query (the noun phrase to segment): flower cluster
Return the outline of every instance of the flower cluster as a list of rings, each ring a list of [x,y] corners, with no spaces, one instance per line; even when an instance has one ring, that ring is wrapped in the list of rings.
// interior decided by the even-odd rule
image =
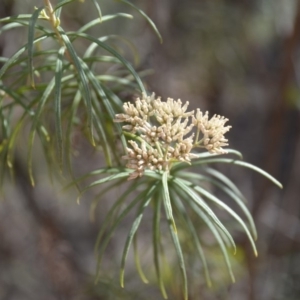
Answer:
[[[192,116],[192,122],[198,129],[203,135],[202,141],[205,148],[211,153],[223,154],[227,152],[221,148],[228,145],[228,140],[223,136],[232,126],[224,126],[228,120],[222,116],[218,115],[214,115],[209,121],[208,116],[208,111],[204,115],[198,108],[197,110],[196,117]]]
[[[228,145],[227,140],[224,135],[232,126],[223,126],[229,120],[216,114],[209,120],[207,111],[204,115],[198,108],[195,115],[194,111],[187,112],[189,101],[183,105],[180,99],[175,101],[169,97],[166,102],[161,101],[161,97],[155,98],[155,94],[148,96],[143,94],[142,100],[138,97],[134,104],[128,102],[123,105],[124,113],[116,115],[115,122],[128,123],[123,126],[123,130],[128,131],[136,141],[129,140],[130,147],[127,148],[127,155],[122,157],[128,161],[126,167],[136,170],[130,175],[129,179],[133,179],[142,176],[145,169],[156,170],[169,170],[174,162],[180,161],[190,163],[191,159],[198,156],[190,152],[193,148],[200,147],[205,148],[211,153],[222,154],[227,152],[221,148]],[[196,135],[192,131],[196,128]]]

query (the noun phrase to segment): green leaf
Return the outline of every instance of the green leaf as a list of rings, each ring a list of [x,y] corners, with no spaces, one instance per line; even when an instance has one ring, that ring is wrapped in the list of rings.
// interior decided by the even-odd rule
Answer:
[[[32,153],[35,136],[36,129],[37,129],[40,122],[40,117],[42,113],[46,103],[50,96],[54,88],[55,84],[55,78],[52,78],[52,79],[47,85],[42,95],[42,97],[37,99],[39,100],[37,109],[34,115],[33,114],[32,124],[29,136],[28,151],[27,159],[28,169],[30,180],[32,185],[34,186],[34,180],[32,168]],[[73,75],[70,75],[63,77],[61,81],[65,82],[73,78]]]
[[[98,13],[100,22],[102,22],[102,14],[101,9],[97,1],[98,0],[92,0],[93,3]]]
[[[112,168],[114,167],[106,167],[104,168],[100,168],[85,174],[77,179],[66,186],[65,186],[63,190],[66,191],[66,190],[82,181],[87,179],[90,177],[97,175],[97,176],[101,174],[117,174],[122,172],[127,171],[129,175],[132,170],[121,167],[117,168],[118,167]]]
[[[10,22],[25,20],[30,20],[30,19],[32,16],[32,14],[18,14],[20,15],[12,16],[11,16],[3,18],[0,19],[0,23]]]
[[[79,187],[74,177],[72,167],[72,129],[76,119],[76,113],[79,105],[81,101],[82,96],[79,90],[77,90],[73,99],[71,107],[69,109],[70,116],[69,118],[69,122],[67,126],[66,132],[65,147],[65,152],[67,155],[67,167],[73,181],[78,191],[80,191]]]
[[[130,40],[119,35],[108,35],[110,36],[105,36],[100,38],[99,40],[102,42],[105,42],[112,39],[117,40],[119,40],[125,44],[131,51],[133,55],[134,60],[134,64],[137,65],[138,65],[139,61],[139,57],[138,50],[136,47]],[[91,46],[95,45],[96,44],[91,44]]]
[[[6,162],[8,167],[12,170],[13,168],[13,156],[14,158],[13,151],[16,140],[17,137],[20,131],[23,127],[24,126],[24,122],[26,115],[26,113],[23,113],[23,114],[19,119],[17,123],[15,124],[11,134],[8,140],[7,147],[7,153]]]
[[[15,103],[14,104],[16,103],[26,111],[29,116],[33,116],[34,115],[34,111],[28,106],[23,102],[29,101],[30,100],[26,98],[25,95],[21,95],[10,88],[8,88],[2,85],[0,81],[0,89],[2,90],[8,95],[12,98]]]
[[[179,261],[180,269],[182,274],[183,282],[183,291],[184,299],[187,300],[188,298],[188,293],[187,278],[185,265],[182,251],[178,237],[177,233],[173,231],[175,230],[173,229],[170,224],[170,231],[173,241],[175,248]]]
[[[173,217],[172,208],[169,192],[168,181],[168,171],[164,171],[162,177],[163,191],[162,195],[163,197],[163,203],[165,208],[167,220],[171,224],[173,228],[175,233],[177,234],[177,231],[175,221]]]
[[[201,195],[205,196],[205,198],[210,200],[216,203],[217,204],[229,213],[233,218],[237,220],[244,229],[251,243],[255,256],[257,256],[257,252],[256,248],[255,243],[246,225],[242,219],[227,205],[221,201],[216,197],[204,189],[199,186],[193,186],[194,190],[198,191]],[[188,185],[188,182],[185,183]],[[189,185],[192,186],[192,184]]]
[[[144,211],[145,209],[149,204],[152,199],[153,194],[157,191],[157,187],[159,183],[156,183],[150,187],[142,202],[138,211],[137,217],[133,223],[126,240],[123,252],[121,264],[120,277],[120,281],[121,287],[124,287],[124,281],[125,265],[128,254],[133,238],[135,235],[138,229],[143,216]]]
[[[2,27],[0,30],[0,35],[5,31],[13,29],[13,28],[22,27],[23,25],[19,23],[11,23],[7,24],[3,26]]]
[[[35,25],[40,13],[44,8],[45,7],[41,7],[35,10],[35,11],[30,19],[28,27],[28,58],[29,74],[31,86],[34,88],[35,87],[33,69],[33,47],[34,41]]]
[[[226,176],[220,172],[215,169],[214,169],[207,167],[206,169],[205,167],[205,172],[211,175],[219,180],[225,184],[230,189],[241,199],[244,201],[246,201],[245,197],[243,195],[234,183]]]
[[[103,87],[103,91],[104,89],[105,93],[110,100],[110,103],[116,107],[114,110],[117,112],[121,112],[122,111],[123,103],[116,94],[111,91],[111,90],[104,86]],[[115,123],[115,125],[118,131],[119,135],[123,148],[124,149],[126,149],[127,145],[127,142],[123,132],[122,127],[119,123]]]
[[[100,142],[101,145],[103,150],[107,166],[112,166],[112,161],[111,154],[116,154],[114,153],[116,152],[111,150],[115,147],[112,145],[113,141],[109,135],[106,117],[98,102],[99,101],[96,96],[92,97],[93,111],[94,118],[93,119],[95,123],[95,128],[99,136]]]
[[[161,210],[161,197],[157,196],[159,197],[154,198],[154,204],[153,225],[153,248],[154,262],[156,274],[157,277],[160,290],[164,299],[168,299],[161,274],[160,267],[160,262],[159,258],[160,254],[159,248],[160,250],[160,222],[161,216],[160,218]]]
[[[99,231],[95,245],[95,252],[97,251],[100,246],[100,243],[106,229],[112,221],[114,215],[118,209],[123,203],[129,195],[137,189],[141,183],[140,181],[134,181],[126,190],[114,203],[107,214],[106,215],[104,222],[102,223],[101,230]]]
[[[94,75],[89,69],[84,62],[80,59],[79,58],[80,64],[81,62],[82,67],[94,89],[96,94],[98,94],[98,95],[102,101],[107,111],[110,118],[109,122],[113,122],[114,116],[115,118],[115,113],[100,83]],[[110,149],[114,149],[115,145],[114,143],[112,144],[113,140],[109,139],[107,130],[104,130],[107,124],[105,122],[105,114],[98,108],[98,104],[94,98],[93,104],[94,103],[93,107],[95,111],[95,115],[99,118],[96,121],[98,122],[99,127],[99,131],[103,139],[104,149],[109,145],[110,145]],[[114,151],[110,151],[109,149],[106,150],[108,161],[108,165],[111,166],[110,152],[114,153]],[[121,132],[121,127],[119,127],[119,131]]]
[[[222,191],[228,195],[234,200],[244,213],[248,220],[253,236],[256,241],[257,238],[257,232],[255,224],[252,216],[250,212],[246,206],[244,202],[244,198],[242,198],[229,188],[222,184],[213,180],[211,182],[216,186],[220,188]]]
[[[98,18],[87,23],[78,30],[77,32],[84,32],[96,25],[99,24],[100,24],[106,21],[112,20],[119,17],[125,17],[123,18],[133,19],[133,16],[129,14],[123,13],[115,13],[117,14],[102,16],[101,20]]]
[[[169,224],[171,236],[174,244],[175,248],[179,261],[180,268],[182,275],[183,279],[184,293],[184,299],[187,299],[188,297],[187,279],[185,266],[182,252],[180,244],[178,237],[177,232],[175,221],[173,215],[171,201],[169,193],[168,180],[168,175],[169,175],[168,171],[164,171],[162,175],[162,182],[163,188],[161,192],[162,197],[165,210],[167,219]]]
[[[84,33],[71,33],[68,35],[73,36],[75,36],[84,38],[89,40],[97,44],[102,48],[109,52],[114,56],[119,59],[122,64],[127,68],[134,77],[140,88],[141,92],[146,93],[146,91],[141,79],[129,62],[116,51],[105,43],[100,41],[100,40],[93,37]]]
[[[0,70],[0,80],[6,72],[18,59],[25,51],[27,48],[27,44],[26,44],[18,50],[15,54],[10,57],[2,67]],[[47,34],[40,36],[41,37],[35,39],[34,42],[35,43],[39,42],[48,37],[48,35]]]
[[[35,132],[38,125],[40,116],[45,104],[51,93],[54,87],[55,83],[54,77],[49,83],[44,91],[44,92],[40,100],[39,105],[35,114],[33,118],[31,129],[29,136],[28,154],[27,159],[28,169],[30,180],[33,187],[35,184],[33,175],[32,164],[32,153],[35,135]]]
[[[193,166],[198,165],[204,164],[221,163],[231,164],[240,166],[251,169],[259,173],[271,181],[280,188],[282,188],[282,187],[281,183],[272,176],[263,170],[249,163],[244,162],[239,160],[230,159],[222,158],[210,158],[212,159],[207,159],[193,160],[192,163]],[[175,166],[174,169],[176,169],[176,171],[186,168],[185,164],[180,164],[182,165]]]
[[[2,103],[3,105],[3,98],[0,94],[0,118],[2,130],[1,131],[1,143],[0,145],[3,143],[3,140],[7,140],[7,139],[9,135],[9,122],[4,113]],[[2,151],[0,146],[0,153]]]
[[[158,37],[161,44],[163,41],[162,37],[153,21],[140,9],[136,6],[130,2],[126,0],[119,0],[119,1],[129,5],[130,6],[139,12],[146,20],[150,25]]]
[[[189,201],[189,203],[193,209],[199,216],[207,225],[208,226],[215,237],[221,249],[227,268],[229,274],[231,278],[232,282],[235,282],[235,278],[233,273],[232,270],[231,265],[227,251],[223,241],[217,229],[214,224],[206,215],[195,203]]]
[[[86,187],[82,190],[80,196],[79,194],[77,202],[79,202],[79,200],[83,193],[87,191],[89,189],[97,185],[104,184],[102,183],[110,182],[110,181],[122,178],[127,178],[129,176],[128,172],[121,172],[123,173],[114,174],[112,175],[101,179],[93,182]]]
[[[187,213],[185,208],[180,199],[176,190],[176,186],[174,184],[173,195],[174,203],[178,210],[178,216],[180,216],[184,221],[186,225],[186,226],[191,234],[193,243],[194,243],[198,254],[201,261],[203,265],[204,274],[208,286],[211,287],[212,285],[210,277],[206,259],[201,244],[199,237],[195,228],[191,220],[191,219]]]
[[[232,245],[234,249],[234,252],[236,252],[236,248],[235,243],[231,235],[226,228],[211,209],[195,191],[189,187],[189,181],[188,183],[185,181],[179,178],[175,178],[174,181],[178,186],[180,188],[188,194],[193,201],[203,209],[206,213],[224,233],[228,238]]]
[[[121,78],[116,76],[110,75],[100,75],[96,77],[100,82],[110,82],[117,83],[121,85],[127,85],[131,87],[132,89],[134,86],[134,85],[131,80],[129,80],[125,78]]]
[[[137,240],[137,232],[134,236],[133,240],[134,250],[134,258],[136,267],[138,272],[140,276],[140,277],[145,284],[148,284],[149,282],[144,273],[141,267],[141,266],[138,253]]]
[[[54,12],[60,8],[66,5],[67,4],[71,3],[72,2],[77,1],[75,0],[63,0],[61,1],[55,6],[53,10]]]
[[[241,194],[237,189],[238,193],[236,193],[236,187],[234,184],[234,190],[231,189],[225,185],[221,182],[215,180],[209,177],[197,174],[195,173],[185,172],[181,172],[177,174],[185,178],[189,181],[191,182],[193,179],[197,179],[201,181],[206,181],[217,187],[232,198],[238,205],[244,213],[246,216],[249,222],[254,238],[255,240],[257,237],[257,233],[253,218],[247,207],[245,206],[244,201],[244,196],[240,197]],[[219,174],[224,176],[225,178],[228,178],[222,174]],[[213,169],[210,170],[214,171]]]
[[[101,246],[98,242],[99,249],[98,254],[97,270],[97,274],[96,283],[99,279],[99,274],[102,257],[107,246],[111,238],[114,231],[118,225],[124,218],[133,208],[133,207],[145,197],[149,191],[149,189],[147,189],[139,194],[132,200],[130,204],[127,205],[125,209],[124,209],[113,223],[110,229],[104,239],[101,243]]]
[[[55,95],[54,99],[55,107],[55,120],[56,136],[57,140],[58,158],[59,166],[62,171],[63,159],[63,137],[61,119],[61,94],[62,86],[61,86],[63,71],[63,57],[66,49],[64,46],[59,49],[58,54],[56,65],[55,78]]]
[[[118,187],[122,185],[127,179],[122,178],[115,182],[115,181],[110,184],[103,189],[94,197],[90,206],[90,217],[91,221],[95,221],[95,211],[100,201],[107,192],[113,189],[117,186]],[[131,190],[130,192],[132,192]]]
[[[86,103],[88,120],[88,126],[92,145],[95,145],[93,133],[93,114],[91,97],[89,89],[88,82],[86,75],[80,62],[80,59],[75,50],[67,35],[60,26],[58,26],[58,30],[66,46],[74,64],[79,76],[81,85],[82,87],[82,91],[83,97]]]
[[[50,142],[50,138],[48,133],[45,128],[46,127],[40,126],[38,126],[36,130],[39,137],[40,143],[44,151],[43,151],[47,165],[47,170],[48,174],[51,184],[53,184],[53,175],[57,178],[58,178],[60,174],[57,174],[57,170],[58,168],[56,159],[53,159],[53,157],[56,157],[52,145],[48,142]]]

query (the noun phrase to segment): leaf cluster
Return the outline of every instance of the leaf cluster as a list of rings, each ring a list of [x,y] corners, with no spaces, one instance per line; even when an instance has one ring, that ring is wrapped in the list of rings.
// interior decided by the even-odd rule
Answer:
[[[145,88],[139,75],[115,45],[116,42],[130,47],[136,59],[138,54],[131,42],[124,37],[115,35],[93,36],[88,33],[91,28],[118,18],[133,19],[132,14],[118,13],[110,15],[102,15],[100,7],[96,0],[92,0],[99,16],[73,32],[67,31],[63,26],[63,12],[65,8],[73,0],[61,1],[53,8],[48,0],[44,0],[45,6],[36,9],[32,15],[23,14],[0,19],[0,23],[4,24],[0,32],[2,34],[14,28],[27,29],[27,43],[9,58],[0,57],[0,61],[3,65],[0,71],[0,110],[1,124],[0,139],[1,182],[7,171],[13,172],[13,160],[18,138],[23,135],[27,135],[26,146],[28,150],[27,157],[28,173],[34,186],[33,165],[33,152],[35,140],[38,138],[44,150],[45,157],[50,167],[55,166],[62,170],[66,165],[72,175],[72,167],[71,162],[73,137],[79,132],[84,134],[93,146],[97,146],[102,149],[107,165],[119,164],[120,151],[115,145],[121,141],[123,147],[127,144],[120,126],[112,121],[116,113],[121,111],[123,104],[118,94],[127,90],[145,92]],[[78,41],[87,47],[82,54],[75,46]],[[156,28],[153,23],[143,12],[142,14],[157,32]],[[121,1],[126,4],[133,5],[126,1]]]
[[[198,158],[192,161],[192,165],[178,163],[169,171],[156,171],[146,170],[143,177],[135,180],[126,188],[126,192],[117,198],[109,211],[98,235],[95,249],[98,260],[97,274],[99,279],[102,258],[116,228],[131,211],[135,210],[136,216],[128,233],[123,251],[120,273],[120,285],[124,286],[125,265],[131,245],[133,244],[134,255],[137,270],[142,280],[147,283],[147,278],[141,267],[137,246],[137,233],[146,209],[151,206],[153,211],[152,230],[152,236],[153,258],[159,286],[163,297],[167,299],[167,295],[163,280],[161,268],[162,263],[161,258],[164,254],[162,239],[167,239],[166,234],[161,234],[161,222],[166,221],[169,226],[169,231],[177,257],[182,278],[184,299],[188,299],[188,283],[187,272],[183,250],[179,237],[177,227],[192,241],[195,250],[203,266],[204,275],[209,286],[211,286],[211,278],[203,246],[203,242],[194,221],[193,216],[198,217],[210,230],[221,250],[231,281],[235,281],[227,250],[231,249],[235,254],[236,246],[232,235],[214,211],[212,206],[216,206],[228,213],[245,232],[257,257],[257,250],[255,244],[257,233],[253,219],[245,203],[245,198],[234,183],[219,171],[210,167],[210,164],[220,163],[231,164],[251,169],[264,176],[281,188],[281,184],[277,180],[262,170],[241,160],[242,156],[238,151],[228,149],[228,153],[238,157],[240,159],[220,158],[216,155],[208,153],[198,154]],[[93,213],[105,193],[112,189],[125,183],[132,170],[121,168],[103,168],[94,171],[78,179],[76,183],[91,177],[105,175],[104,178],[95,180],[82,190],[82,193],[96,186],[109,183],[101,192],[101,197],[96,196],[91,207]],[[230,206],[214,195],[216,189],[220,191],[239,207],[244,217],[239,216]],[[200,173],[187,170],[194,166],[201,166]],[[129,198],[129,204],[124,205]],[[211,188],[206,188],[208,183]]]

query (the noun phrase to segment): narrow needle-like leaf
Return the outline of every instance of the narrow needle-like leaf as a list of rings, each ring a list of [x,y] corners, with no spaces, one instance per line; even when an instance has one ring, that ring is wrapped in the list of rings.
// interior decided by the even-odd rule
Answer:
[[[253,170],[259,173],[270,180],[271,181],[280,188],[282,188],[282,184],[267,172],[249,163],[244,162],[239,160],[230,159],[222,158],[213,158],[209,159],[205,159],[195,160],[193,162],[193,166],[198,165],[204,164],[219,163],[223,163],[236,165],[248,168]],[[186,168],[187,167],[183,164],[177,166],[175,166],[174,169],[176,168],[176,171]]]
[[[61,119],[61,93],[62,85],[61,87],[63,71],[62,73],[63,67],[63,58],[65,51],[66,48],[64,46],[60,48],[58,52],[58,56],[56,64],[55,79],[55,100],[54,98],[55,106],[55,120],[57,141],[58,157],[59,166],[62,171],[63,159],[63,137]]]
[[[166,213],[167,220],[169,221],[173,228],[175,233],[177,234],[177,231],[174,219],[173,217],[172,208],[169,192],[168,181],[168,173],[166,170],[163,174],[162,178],[163,188],[163,194],[162,192],[163,197],[163,201]]]
[[[38,18],[40,13],[44,8],[45,7],[41,7],[37,9],[36,9],[31,18],[29,22],[28,35],[28,57],[29,73],[31,86],[34,88],[35,87],[33,71],[33,53],[34,35],[36,22]]]
[[[84,33],[70,33],[70,36],[75,36],[84,38],[89,40],[97,44],[102,48],[106,50],[112,54],[114,56],[119,59],[124,66],[129,70],[135,79],[140,88],[141,92],[146,93],[146,91],[141,79],[129,62],[123,57],[115,50],[111,47],[106,44],[107,43],[102,42],[98,39]]]
[[[82,87],[82,91],[83,97],[86,103],[88,120],[88,126],[92,145],[96,145],[95,144],[93,132],[93,115],[92,102],[87,78],[79,58],[68,36],[60,26],[58,26],[58,29],[61,36],[66,46],[71,57],[80,79],[80,83]]]
[[[253,239],[246,225],[242,219],[227,205],[221,201],[216,197],[204,189],[199,186],[196,186],[193,188],[208,199],[216,203],[217,204],[229,213],[232,217],[236,219],[244,229],[251,243],[255,256],[257,256],[257,251],[254,240]]]
[[[102,14],[101,9],[97,1],[98,0],[92,0],[93,3],[98,13],[100,22],[102,22]]]
[[[212,286],[211,279],[210,277],[206,259],[200,241],[199,237],[189,215],[188,215],[184,206],[179,196],[180,194],[176,188],[176,186],[174,186],[174,190],[173,196],[174,202],[178,210],[178,215],[181,216],[185,223],[192,237],[192,241],[193,241],[197,250],[197,252],[203,265],[204,273],[206,280],[208,286],[211,287]]]
[[[138,272],[140,276],[140,277],[145,284],[148,284],[149,282],[149,281],[146,277],[143,271],[141,266],[139,257],[138,252],[137,238],[137,234],[135,234],[134,237],[133,242],[134,252],[134,256],[135,264]]]
[[[227,236],[231,243],[234,249],[234,252],[236,252],[236,246],[234,241],[231,235],[226,228],[222,223],[217,217],[215,214],[199,195],[189,187],[189,181],[187,185],[186,182],[179,178],[175,178],[177,179],[174,179],[174,183],[178,184],[179,189],[180,188],[188,194],[192,200],[204,210],[207,214],[224,233]]]
[[[159,40],[162,44],[163,40],[162,37],[156,26],[152,20],[140,9],[132,3],[126,0],[119,0],[119,1],[127,4],[132,7],[140,13],[146,20],[150,25],[154,31],[157,35],[159,39]]]
[[[164,299],[168,299],[167,294],[164,286],[163,279],[161,274],[160,261],[159,257],[160,255],[160,250],[159,252],[160,246],[160,222],[161,216],[160,218],[161,212],[161,204],[162,200],[161,197],[156,197],[154,204],[153,225],[153,246],[154,262],[156,274],[157,277],[160,290]]]
[[[183,281],[183,289],[184,299],[187,300],[188,298],[188,293],[187,278],[185,265],[182,251],[177,232],[175,225],[175,222],[172,215],[173,222],[169,222],[170,233],[174,244],[175,249],[179,262],[180,270],[182,275]],[[168,204],[164,203],[166,213],[168,220],[170,217],[168,210]],[[163,178],[163,185],[167,179],[168,173],[164,171]],[[162,192],[162,197],[164,200],[165,203],[166,201],[166,196],[165,187]],[[170,202],[170,197],[169,200]]]
[[[210,229],[212,233],[213,233],[221,249],[229,274],[231,278],[232,282],[235,282],[235,278],[232,270],[231,265],[227,251],[223,241],[218,231],[213,222],[207,217],[205,213],[203,213],[201,209],[194,203],[191,202],[189,203],[194,210],[199,216],[207,225]]]
[[[97,269],[97,274],[96,283],[99,279],[99,274],[101,262],[104,252],[111,238],[114,231],[118,225],[137,203],[142,200],[149,191],[149,189],[139,194],[120,214],[116,220],[114,220],[113,224],[110,229],[105,238],[102,242],[99,248],[98,256]]]
[[[145,209],[149,204],[151,200],[153,195],[157,189],[158,183],[157,183],[152,186],[151,187],[145,196],[145,197],[138,211],[138,214],[130,230],[126,240],[123,252],[121,264],[120,277],[120,283],[123,288],[124,286],[124,281],[125,265],[128,254],[133,238],[137,231],[143,216],[144,211]]]

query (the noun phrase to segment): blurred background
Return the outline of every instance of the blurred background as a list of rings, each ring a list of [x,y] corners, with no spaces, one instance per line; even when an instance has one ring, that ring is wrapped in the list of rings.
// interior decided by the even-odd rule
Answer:
[[[255,258],[244,233],[238,232],[234,234],[238,247],[238,254],[231,257],[236,280],[236,284],[231,284],[219,250],[208,232],[205,236],[209,249],[207,256],[214,280],[212,288],[206,287],[200,266],[190,274],[190,299],[214,299],[261,300],[300,299],[300,116],[300,0],[148,0],[132,1],[149,15],[157,26],[164,39],[162,45],[145,20],[128,6],[115,1],[104,0],[99,2],[103,15],[118,12],[126,12],[134,15],[134,20],[116,20],[93,29],[92,34],[98,36],[112,33],[128,37],[135,45],[140,55],[139,62],[134,66],[140,71],[147,70],[148,76],[143,77],[148,91],[153,91],[164,99],[168,97],[190,102],[190,107],[226,116],[232,128],[228,135],[230,147],[243,153],[245,160],[266,170],[283,184],[284,189],[280,190],[264,178],[252,171],[234,166],[217,166],[232,179],[246,196],[258,230],[257,244],[259,256]],[[122,242],[130,224],[130,220],[118,229],[108,249],[99,285],[93,285],[96,262],[93,250],[98,231],[114,195],[102,200],[95,221],[90,221],[89,208],[95,191],[89,192],[78,206],[76,202],[76,191],[62,193],[59,182],[50,183],[42,155],[37,153],[36,176],[38,185],[32,190],[22,158],[16,159],[15,182],[7,180],[0,198],[0,299],[11,300],[44,299],[163,299],[153,280],[151,284],[144,285],[130,262],[126,274],[126,289],[120,289],[118,281],[118,271],[122,249]],[[65,30],[74,30],[97,16],[90,0],[84,2],[76,1],[68,5],[61,22]],[[101,159],[83,138],[78,137],[76,144],[77,155],[75,162],[76,171],[81,174],[103,165]],[[0,17],[23,13],[32,13],[35,6],[41,6],[43,1],[19,0],[0,0]],[[13,29],[9,34],[0,36],[0,56],[11,56],[26,39],[26,34]],[[141,253],[145,253],[142,263],[146,271],[151,263],[151,254],[146,234],[152,230],[146,223],[143,228],[146,237],[141,240]],[[182,299],[180,289],[166,268],[164,275],[170,299]],[[133,62],[133,56],[123,48],[123,55]],[[132,96],[125,92],[120,94],[124,99]]]

